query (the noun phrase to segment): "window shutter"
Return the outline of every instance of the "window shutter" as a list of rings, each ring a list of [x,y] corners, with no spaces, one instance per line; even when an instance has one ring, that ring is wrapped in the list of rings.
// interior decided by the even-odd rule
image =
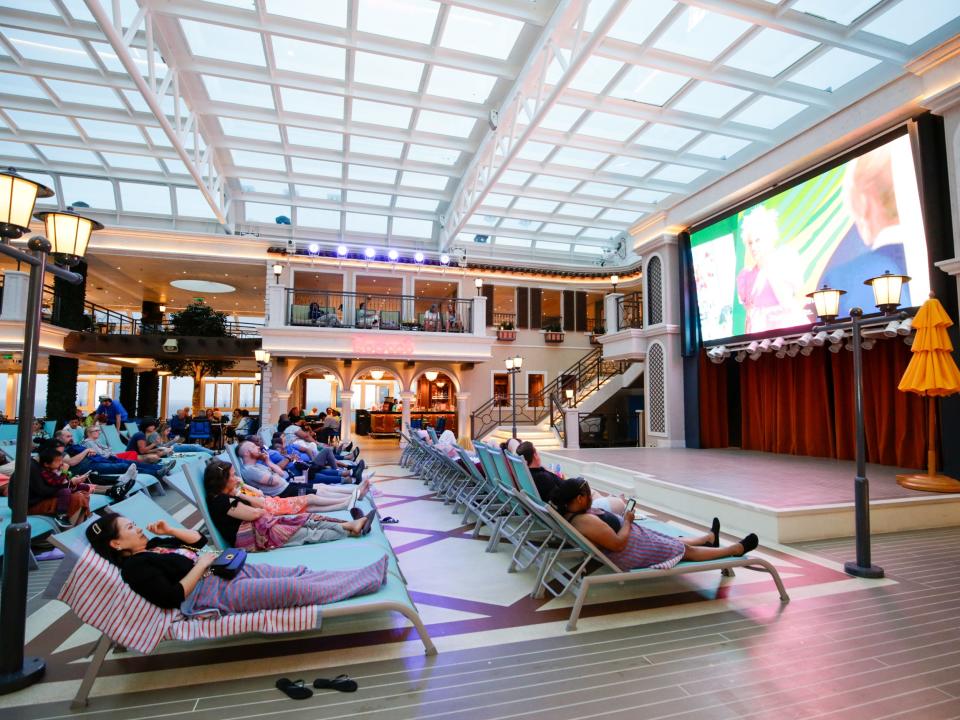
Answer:
[[[530,288],[530,318],[529,327],[532,329],[541,329],[541,291],[537,288]]]
[[[526,287],[516,287],[516,314],[517,318],[515,324],[516,328],[529,328],[529,289]]]
[[[563,325],[563,329],[568,332],[574,331],[576,327],[575,298],[575,292],[571,290],[564,290],[562,296]]]
[[[575,298],[576,322],[576,331],[583,332],[592,331],[593,328],[587,328],[587,293],[582,291],[577,291]]]
[[[489,284],[484,284],[482,288],[482,295],[486,298],[485,323],[488,327],[493,325],[494,301],[494,287]]]

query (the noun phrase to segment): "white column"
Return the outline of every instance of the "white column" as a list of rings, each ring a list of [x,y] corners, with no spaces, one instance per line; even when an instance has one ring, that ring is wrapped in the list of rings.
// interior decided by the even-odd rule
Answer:
[[[486,307],[487,297],[480,295],[473,298],[472,326],[473,335],[483,337],[487,336],[486,315]]]
[[[0,320],[7,321],[25,321],[28,291],[29,273],[10,269],[4,271],[4,279],[2,312],[0,312]]]
[[[411,418],[411,411],[412,401],[415,395],[410,391],[403,391],[400,393],[402,418],[401,427],[401,431],[405,431],[409,426]],[[401,447],[407,446],[402,434],[400,443]]]
[[[623,293],[610,293],[604,297],[605,327],[605,334],[611,334],[619,331],[618,322],[618,311],[617,306],[619,299],[623,297]]]
[[[265,405],[264,414],[268,419],[270,424],[276,424],[279,420],[280,415],[286,412],[289,407],[288,403],[292,394],[291,390],[277,390],[264,397],[270,397],[269,413]]]
[[[168,418],[172,414],[168,414],[168,383],[169,375],[160,375],[160,418]]]
[[[469,392],[461,392],[457,394],[457,438],[469,437],[470,433],[470,420],[469,413],[471,396]]]
[[[269,285],[267,291],[267,301],[266,306],[267,322],[267,326],[272,328],[283,327],[286,323],[287,314],[286,299],[286,289],[283,285],[277,284],[273,284]]]
[[[579,410],[576,408],[566,408],[564,411],[565,447],[569,449],[576,449],[580,447],[579,442]]]
[[[261,370],[260,392],[262,399],[262,408],[263,416],[260,420],[261,424],[275,424],[281,411],[271,414],[275,407],[272,390],[273,386],[273,361],[269,362]]]
[[[352,431],[353,416],[352,403],[354,392],[349,390],[343,390],[341,393],[341,441],[345,442],[351,439]]]

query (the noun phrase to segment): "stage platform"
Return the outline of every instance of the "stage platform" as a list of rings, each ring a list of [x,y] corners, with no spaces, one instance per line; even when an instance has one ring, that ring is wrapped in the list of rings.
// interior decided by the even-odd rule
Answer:
[[[727,529],[757,532],[762,537],[782,543],[854,536],[853,484],[855,472],[854,462],[727,449],[719,450],[636,448],[603,449],[551,450],[541,453],[544,464],[560,462],[567,476],[582,475],[600,490],[637,497],[639,504],[705,524],[714,516],[721,517]],[[871,526],[873,534],[960,525],[960,494],[923,493],[904,489],[896,483],[896,474],[913,471],[871,464],[866,467],[871,497]]]

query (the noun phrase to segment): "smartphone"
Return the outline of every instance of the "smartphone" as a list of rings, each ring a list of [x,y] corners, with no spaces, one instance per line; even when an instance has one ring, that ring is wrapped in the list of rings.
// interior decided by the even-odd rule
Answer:
[[[625,514],[633,512],[636,504],[636,498],[630,498],[627,502],[625,508]]]

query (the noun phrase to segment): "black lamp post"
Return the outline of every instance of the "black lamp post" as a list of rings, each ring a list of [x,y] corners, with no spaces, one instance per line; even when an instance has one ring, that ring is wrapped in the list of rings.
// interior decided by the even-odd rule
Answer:
[[[505,366],[511,378],[512,406],[512,438],[517,439],[516,404],[516,386],[518,377],[522,367],[523,358],[518,355],[514,357],[510,357],[505,360]]]
[[[5,552],[0,600],[0,695],[27,687],[41,678],[45,670],[43,658],[24,656],[25,632],[30,539],[30,526],[27,520],[28,492],[31,465],[32,423],[39,353],[42,293],[45,271],[76,285],[82,277],[63,268],[47,264],[47,254],[52,252],[60,263],[74,263],[85,254],[92,230],[103,228],[100,224],[71,212],[41,212],[37,217],[45,222],[47,237],[36,235],[27,242],[29,253],[14,247],[9,242],[27,233],[37,198],[53,197],[54,192],[44,186],[20,176],[12,168],[0,173],[0,252],[30,266],[30,273],[25,320],[15,470],[9,485],[9,504],[12,518],[5,531]]]
[[[856,458],[856,470],[854,490],[856,560],[845,562],[844,571],[853,576],[874,579],[884,577],[884,569],[872,564],[869,505],[869,484],[866,474],[866,453],[863,411],[862,366],[862,328],[886,324],[890,318],[885,316],[864,321],[862,308],[855,307],[850,310],[850,320],[834,323],[839,313],[840,296],[846,291],[825,287],[806,295],[814,300],[818,315],[825,324],[820,330],[835,331],[851,330],[854,371],[854,387]],[[898,312],[902,287],[911,278],[886,272],[882,275],[866,280],[864,284],[872,286],[876,306],[887,315]]]

